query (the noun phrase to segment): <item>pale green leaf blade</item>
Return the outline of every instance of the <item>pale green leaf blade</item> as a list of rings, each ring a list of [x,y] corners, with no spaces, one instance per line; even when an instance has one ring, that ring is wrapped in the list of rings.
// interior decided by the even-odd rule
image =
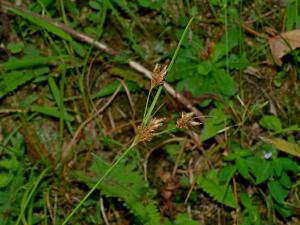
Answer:
[[[274,146],[279,150],[288,154],[295,156],[300,157],[300,146],[297,144],[288,142],[283,139],[279,138],[271,138],[261,137],[261,138],[264,142],[272,144]]]

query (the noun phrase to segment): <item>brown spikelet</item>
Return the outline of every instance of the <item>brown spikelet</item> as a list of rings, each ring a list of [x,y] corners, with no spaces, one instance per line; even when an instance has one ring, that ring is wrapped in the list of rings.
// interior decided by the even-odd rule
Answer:
[[[162,65],[156,64],[154,69],[152,73],[151,84],[151,88],[154,88],[162,84],[163,84],[165,77],[167,73],[167,67],[166,65]]]
[[[181,112],[181,117],[177,120],[176,127],[179,128],[191,129],[195,126],[202,124],[199,122],[194,121],[195,117],[194,119],[194,113],[192,112],[187,113],[185,112]]]
[[[166,119],[162,118],[153,118],[147,125],[143,125],[143,124],[138,127],[138,131],[137,136],[138,134],[138,140],[139,142],[150,141],[153,137],[155,134],[154,132],[161,126],[164,124],[162,122]]]

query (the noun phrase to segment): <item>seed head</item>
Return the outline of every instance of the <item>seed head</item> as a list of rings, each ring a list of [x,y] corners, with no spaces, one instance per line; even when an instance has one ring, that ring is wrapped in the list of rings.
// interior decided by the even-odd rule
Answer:
[[[151,88],[154,88],[162,84],[163,84],[165,77],[167,73],[167,65],[162,65],[156,64],[154,69],[152,73],[151,84]]]
[[[194,118],[194,113],[192,112],[187,113],[185,112],[181,112],[181,117],[177,120],[176,127],[179,128],[191,129],[195,126],[202,124],[199,122],[194,121],[195,117]]]
[[[137,136],[138,134],[138,141],[140,142],[149,141],[154,137],[155,133],[154,133],[159,127],[163,125],[163,123],[162,122],[166,119],[162,118],[152,118],[149,123],[146,125],[143,124],[138,127]]]

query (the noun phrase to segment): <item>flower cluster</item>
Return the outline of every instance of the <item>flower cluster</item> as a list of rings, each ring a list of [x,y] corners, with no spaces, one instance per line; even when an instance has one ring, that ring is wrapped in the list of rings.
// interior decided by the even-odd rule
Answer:
[[[149,123],[146,125],[143,124],[138,127],[137,135],[138,139],[138,142],[150,141],[154,136],[157,129],[163,125],[163,123],[162,122],[166,119],[162,118],[152,118]]]
[[[179,128],[192,129],[193,127],[202,124],[199,122],[197,122],[193,119],[195,119],[194,114],[193,112],[185,113],[187,112],[182,112],[181,115],[181,117],[177,120],[176,127]]]
[[[163,84],[165,77],[167,73],[167,67],[166,65],[162,65],[156,64],[154,69],[151,75],[152,75],[151,82],[151,88],[154,88],[162,84]]]

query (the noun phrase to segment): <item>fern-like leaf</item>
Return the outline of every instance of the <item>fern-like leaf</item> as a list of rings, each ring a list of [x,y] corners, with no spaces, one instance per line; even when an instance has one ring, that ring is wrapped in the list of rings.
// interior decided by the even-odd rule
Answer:
[[[142,224],[151,225],[160,224],[160,217],[156,205],[154,201],[150,201],[145,198],[147,191],[149,191],[141,173],[134,171],[135,167],[133,164],[124,165],[122,163],[117,166],[114,169],[108,177],[98,187],[105,196],[110,197],[116,197],[123,200],[124,204],[139,220]],[[90,178],[86,181],[91,188],[97,181],[105,172],[109,168],[109,164],[99,157],[95,155],[95,159],[91,167],[91,171],[96,174],[96,178]],[[84,174],[76,173],[77,178],[82,179]]]
[[[218,202],[230,207],[234,207],[233,208],[237,207],[234,196],[230,187],[225,184],[221,184],[218,177],[217,171],[213,170],[209,170],[206,176],[201,176],[197,178],[197,183],[201,189],[202,189]]]

